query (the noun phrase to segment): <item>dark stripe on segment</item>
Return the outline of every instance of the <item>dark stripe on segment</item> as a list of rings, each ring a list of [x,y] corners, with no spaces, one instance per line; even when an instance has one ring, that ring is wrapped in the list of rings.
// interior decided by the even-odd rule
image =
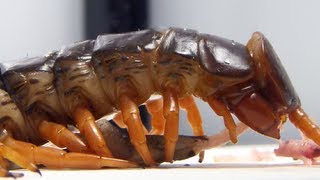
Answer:
[[[87,72],[87,73],[75,75],[70,77],[69,80],[71,80],[71,81],[81,77],[85,77],[90,75],[90,72]]]
[[[16,110],[15,111],[19,109],[15,106],[12,108],[12,110]]]
[[[191,75],[195,72],[194,69],[187,67],[179,67],[179,69],[183,71],[183,72],[188,74]]]
[[[16,82],[13,86],[12,90],[17,93],[18,92],[23,89],[23,88],[26,84],[26,81],[18,81],[20,82]]]
[[[123,69],[127,70],[140,69],[144,69],[148,67],[145,65],[141,65],[139,66],[127,67]]]
[[[64,94],[66,96],[67,96],[75,92],[77,92],[78,87],[74,87],[72,88],[71,88],[65,91]]]
[[[36,95],[40,95],[45,94],[45,91],[38,91],[34,94]]]
[[[80,83],[78,84],[86,82],[88,80],[83,79],[76,82]]]
[[[158,62],[158,64],[165,65],[166,65],[170,64],[171,60],[169,59],[164,59],[166,60],[162,60]]]
[[[193,65],[193,64],[186,62],[184,62],[180,65],[189,66],[187,67],[192,67]]]
[[[108,59],[104,61],[103,62],[107,65],[109,65],[117,62],[119,60],[116,58],[111,58],[109,59]]]
[[[193,69],[189,67],[180,66],[179,69],[189,71],[191,70],[192,72]]]
[[[52,86],[52,83],[50,82],[48,83],[43,85],[44,87],[48,87]]]
[[[7,121],[11,121],[12,119],[8,116],[3,116],[5,117],[1,117],[0,120],[1,124],[5,123]]]
[[[141,71],[132,71],[133,74],[137,74],[141,73]]]
[[[78,67],[76,68],[75,68],[71,71],[76,72],[81,70],[82,69]]]
[[[11,99],[10,99],[6,101],[2,101],[1,104],[2,106],[6,106],[5,105],[14,103],[15,102]]]
[[[32,84],[36,84],[40,82],[38,79],[32,79],[34,78],[30,79],[29,78],[29,83]]]
[[[170,73],[169,72],[168,77],[177,78],[184,78],[184,76],[182,74],[178,73]]]
[[[130,75],[124,75],[122,76],[118,76],[114,78],[115,83],[116,82],[119,81],[128,80],[130,77]]]

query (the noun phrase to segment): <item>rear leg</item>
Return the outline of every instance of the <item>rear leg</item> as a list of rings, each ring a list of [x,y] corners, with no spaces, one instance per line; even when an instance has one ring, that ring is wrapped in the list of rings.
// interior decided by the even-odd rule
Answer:
[[[30,163],[21,167],[36,171],[38,170],[33,168],[34,164],[41,164],[49,168],[55,168],[59,169],[64,168],[93,169],[99,169],[105,167],[128,168],[139,167],[135,163],[129,162],[125,160],[103,157],[96,155],[80,153],[72,152],[68,153],[64,151],[49,147],[39,147],[32,144],[20,141],[14,139],[9,136],[5,136],[3,140],[4,145],[9,148],[14,150],[9,150],[11,156],[12,152],[14,152],[21,154],[24,160]],[[21,157],[19,157],[19,162],[21,162]],[[14,161],[16,164],[17,160]]]
[[[0,166],[0,177],[10,177],[14,178],[14,179],[19,177],[23,177],[23,174],[19,173],[12,173],[7,170],[8,169],[2,168]]]
[[[29,159],[21,153],[6,145],[1,142],[0,145],[0,160],[1,158],[0,165],[1,165],[0,172],[0,177],[12,177],[21,176],[21,174],[13,174],[9,172],[8,173],[7,167],[8,169],[8,164],[5,159],[7,159],[14,163],[22,168],[41,174],[40,172],[34,163]],[[3,141],[6,136],[8,136],[6,131],[1,134],[1,141]]]

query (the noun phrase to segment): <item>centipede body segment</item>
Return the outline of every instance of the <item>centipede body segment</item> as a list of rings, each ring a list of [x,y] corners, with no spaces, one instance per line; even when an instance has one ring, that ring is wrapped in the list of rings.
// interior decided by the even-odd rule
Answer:
[[[204,136],[201,117],[192,96],[197,97],[207,102],[216,114],[222,117],[232,142],[237,142],[236,126],[232,114],[248,126],[259,133],[275,138],[280,138],[279,129],[287,117],[307,136],[319,144],[320,131],[318,126],[314,124],[302,110],[300,101],[279,59],[268,40],[260,33],[254,33],[246,46],[231,40],[212,35],[199,33],[193,30],[173,28],[166,31],[146,30],[120,34],[99,35],[97,39],[79,42],[66,46],[59,51],[52,52],[45,56],[25,59],[22,63],[9,66],[3,65],[2,72],[2,82],[0,94],[1,130],[8,133],[1,142],[5,147],[16,149],[13,151],[28,156],[26,152],[19,151],[20,146],[13,145],[8,142],[30,143],[39,161],[28,161],[32,164],[42,162],[49,167],[99,168],[105,166],[132,167],[136,166],[130,162],[114,159],[108,144],[104,139],[95,122],[106,115],[115,114],[118,123],[127,128],[131,142],[147,166],[157,164],[147,146],[146,131],[141,122],[138,106],[145,103],[153,119],[153,128],[151,133],[163,135],[165,139],[165,161],[172,162],[179,133],[179,112],[181,108],[187,111],[188,120],[196,136]],[[45,160],[46,155],[66,153],[50,149],[43,149],[34,145],[41,145],[48,141],[54,142],[59,146],[66,146],[71,153],[81,153],[64,155],[65,158],[57,163]],[[94,159],[97,155],[108,158],[98,166],[87,165],[82,160]],[[85,140],[81,140],[65,127],[72,124],[79,129]],[[160,99],[149,99],[154,95],[161,95]],[[13,141],[4,141],[9,138]]]

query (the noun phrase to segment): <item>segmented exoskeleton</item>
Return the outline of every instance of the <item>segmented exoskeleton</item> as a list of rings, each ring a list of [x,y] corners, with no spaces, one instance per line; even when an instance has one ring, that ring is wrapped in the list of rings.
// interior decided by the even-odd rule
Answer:
[[[261,33],[254,33],[252,37],[246,46],[230,40],[207,34],[200,34],[192,30],[173,28],[163,32],[152,30],[147,30],[121,34],[100,35],[97,39],[80,42],[62,48],[59,52],[55,52],[43,57],[25,60],[19,65],[12,66],[4,70],[2,76],[4,84],[10,95],[23,113],[28,128],[20,126],[21,133],[27,135],[29,141],[35,144],[42,144],[44,140],[49,140],[59,146],[67,147],[71,151],[85,153],[89,151],[104,157],[113,157],[94,121],[106,115],[118,113],[115,118],[126,126],[132,143],[147,165],[156,165],[146,143],[145,131],[140,119],[138,106],[145,103],[153,118],[153,134],[164,134],[165,140],[165,161],[172,162],[176,143],[178,137],[179,107],[188,111],[188,119],[196,135],[203,135],[201,118],[192,97],[196,96],[207,102],[216,113],[223,118],[232,142],[237,142],[236,127],[231,114],[235,115],[239,120],[258,132],[274,138],[280,138],[279,131],[282,124],[288,118],[307,136],[320,145],[320,132],[318,126],[311,122],[300,106],[300,101],[284,69],[270,44]],[[66,129],[64,134],[58,131],[52,131],[53,126],[71,124],[76,125],[87,141],[88,148],[82,141]],[[161,95],[162,99],[150,100],[151,95]],[[11,133],[14,138],[19,139],[18,132],[14,129]],[[123,167],[133,165],[127,162]],[[20,123],[20,119],[13,122]]]

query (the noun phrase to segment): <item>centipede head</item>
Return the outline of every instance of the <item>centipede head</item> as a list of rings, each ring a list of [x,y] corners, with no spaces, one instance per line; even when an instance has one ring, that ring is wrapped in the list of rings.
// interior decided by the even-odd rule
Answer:
[[[230,90],[229,92],[226,91],[229,97],[225,99],[231,111],[237,116],[239,120],[243,122],[253,129],[265,135],[279,139],[280,137],[280,127],[286,120],[288,116],[291,116],[300,110],[300,100],[286,72],[279,59],[268,40],[260,33],[254,33],[247,46],[254,65],[254,76],[249,81],[237,85],[237,90],[246,90],[242,93],[235,94],[235,91]]]

